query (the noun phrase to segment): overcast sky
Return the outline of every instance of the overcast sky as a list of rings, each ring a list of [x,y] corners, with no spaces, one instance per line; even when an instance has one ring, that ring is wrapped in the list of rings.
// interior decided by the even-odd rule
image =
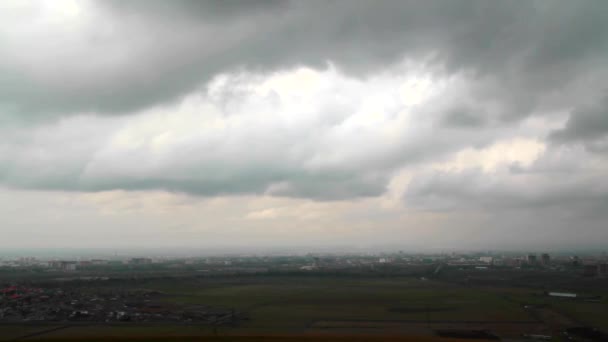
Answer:
[[[0,247],[132,247],[205,248],[223,246],[366,246],[401,245],[406,248],[506,248],[535,250],[562,247],[604,247],[608,238],[608,1],[427,1],[314,1],[170,1],[2,0],[0,10]]]

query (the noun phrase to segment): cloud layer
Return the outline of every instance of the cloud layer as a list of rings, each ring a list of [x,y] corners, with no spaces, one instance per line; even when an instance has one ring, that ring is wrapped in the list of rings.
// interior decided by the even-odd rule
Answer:
[[[374,222],[397,228],[401,223],[422,224],[430,214],[436,226],[447,215],[463,226],[488,224],[469,220],[468,216],[520,217],[519,225],[529,227],[553,225],[565,232],[567,225],[554,223],[555,213],[566,214],[597,239],[608,199],[602,176],[608,173],[608,105],[605,80],[608,75],[608,4],[604,1],[442,1],[221,1],[3,1],[0,8],[0,78],[0,184],[11,192],[54,191],[71,196],[118,194],[170,193],[196,202],[234,197],[273,204],[239,211],[243,221],[262,222],[303,219],[300,227],[311,227],[311,217],[328,226],[350,225],[351,209],[366,214],[357,218],[371,227]],[[322,214],[303,215],[302,207]],[[342,215],[328,219],[333,207]],[[501,236],[499,227],[489,238]]]

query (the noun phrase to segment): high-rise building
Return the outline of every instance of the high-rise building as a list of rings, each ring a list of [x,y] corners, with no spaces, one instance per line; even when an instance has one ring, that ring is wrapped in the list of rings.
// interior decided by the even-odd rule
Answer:
[[[546,266],[550,264],[550,255],[546,253],[543,253],[541,256],[541,263]]]
[[[530,265],[536,265],[537,261],[537,258],[535,254],[529,254],[527,257],[527,263]]]

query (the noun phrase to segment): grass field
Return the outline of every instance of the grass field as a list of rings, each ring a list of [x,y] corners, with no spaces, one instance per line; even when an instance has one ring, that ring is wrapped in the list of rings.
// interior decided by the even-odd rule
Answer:
[[[179,342],[275,342],[292,341],[311,342],[315,341],[326,342],[362,342],[367,341],[390,342],[462,342],[471,340],[448,338],[443,338],[432,336],[421,336],[417,335],[405,336],[398,336],[386,335],[382,336],[364,335],[258,335],[207,336],[185,336],[163,337],[147,335],[139,336],[127,336],[117,338],[111,338],[111,341],[122,342],[132,341],[145,342],[158,342],[162,341]],[[60,338],[48,338],[44,340],[51,341],[89,342],[102,341],[107,341],[109,338],[69,337],[62,337]]]
[[[211,279],[193,279],[183,281],[153,280],[135,282],[124,286],[159,290],[165,293],[161,300],[173,303],[205,305],[234,309],[248,314],[249,318],[235,326],[222,326],[216,329],[219,336],[239,334],[338,334],[361,333],[373,335],[391,333],[399,334],[432,335],[432,328],[490,328],[503,334],[517,336],[529,330],[533,333],[543,332],[536,317],[523,307],[523,303],[546,303],[553,300],[538,295],[538,291],[506,288],[472,288],[464,286],[413,278],[284,277],[252,277],[247,278]],[[121,325],[99,325],[75,326],[36,336],[31,339],[94,336],[197,336],[214,334],[213,328],[206,326],[176,325],[138,325],[129,323]],[[607,327],[608,306],[604,303],[584,303],[560,301],[551,304],[556,308],[576,317],[579,321],[603,328]],[[0,326],[0,336],[6,340],[25,335],[37,330],[35,326]]]

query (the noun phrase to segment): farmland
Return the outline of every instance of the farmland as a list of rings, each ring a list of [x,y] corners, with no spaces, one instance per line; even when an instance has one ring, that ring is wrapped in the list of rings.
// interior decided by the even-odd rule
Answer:
[[[157,300],[164,306],[209,306],[238,313],[238,318],[229,324],[217,325],[192,322],[177,323],[165,322],[102,322],[42,323],[32,322],[13,324],[6,323],[0,326],[1,336],[6,339],[24,337],[28,339],[109,336],[218,336],[288,334],[324,334],[407,335],[433,336],[436,329],[448,329],[489,330],[503,337],[518,337],[524,334],[553,334],[564,325],[587,324],[607,328],[607,302],[582,303],[545,297],[538,289],[513,287],[463,285],[457,283],[414,277],[347,277],[308,275],[290,276],[251,276],[127,279],[112,281],[94,280],[78,284],[78,288],[91,294],[119,289],[133,291],[154,291],[164,294]]]

